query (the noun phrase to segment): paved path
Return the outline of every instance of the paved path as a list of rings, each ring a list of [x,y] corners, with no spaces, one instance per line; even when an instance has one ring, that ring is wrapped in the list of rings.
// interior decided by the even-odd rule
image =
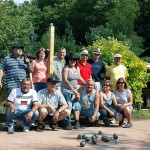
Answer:
[[[56,150],[63,150],[90,149],[96,149],[106,150],[104,149],[110,150],[108,149],[114,150],[118,149],[119,150],[150,150],[150,120],[143,120],[141,121],[134,121],[133,123],[133,127],[128,129],[126,128],[118,127],[118,125],[109,127],[86,127],[78,130],[66,131],[67,130],[51,131],[47,130],[42,132],[37,132],[33,130],[28,133],[19,132],[19,131],[14,133],[13,135],[9,135],[6,131],[0,131],[0,150],[13,150],[11,149],[20,150],[51,150],[49,149]],[[85,132],[97,132],[101,130],[102,131],[109,136],[112,136],[113,133],[117,133],[119,135],[118,144],[110,147],[99,146],[97,145],[86,144],[86,146],[82,148],[81,149],[80,144],[76,139],[76,138],[78,134],[82,134]]]

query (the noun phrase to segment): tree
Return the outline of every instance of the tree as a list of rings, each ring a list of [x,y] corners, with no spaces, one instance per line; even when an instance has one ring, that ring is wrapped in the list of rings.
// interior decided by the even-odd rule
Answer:
[[[0,47],[1,51],[0,55],[0,59],[4,58],[9,52],[10,48],[13,44],[17,43],[21,44],[25,46],[25,51],[28,52],[33,50],[36,46],[36,35],[34,32],[34,28],[32,22],[31,12],[32,8],[31,8],[29,3],[27,3],[21,6],[18,6],[13,3],[13,1],[6,1],[0,0],[0,42]]]
[[[40,18],[36,23],[38,26],[38,30],[36,30],[36,32],[39,36],[38,40],[40,40],[43,34],[47,31],[50,24],[51,23],[53,23],[57,29],[56,32],[56,34],[60,37],[64,34],[65,30],[65,25],[68,20],[68,17],[72,8],[72,7],[76,0],[48,0],[44,1],[40,0],[34,0],[33,3],[38,6],[37,7],[41,9],[41,14],[39,14],[39,18]]]

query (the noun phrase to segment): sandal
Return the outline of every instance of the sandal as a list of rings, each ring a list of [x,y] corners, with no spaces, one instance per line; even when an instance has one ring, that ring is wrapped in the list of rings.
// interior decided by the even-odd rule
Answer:
[[[46,126],[42,123],[38,123],[37,131],[43,131],[45,127]]]
[[[109,117],[105,117],[103,121],[106,127],[107,125],[107,127],[110,126],[110,122],[108,118]]]
[[[57,123],[54,123],[51,125],[52,131],[58,131],[58,127]]]
[[[132,127],[132,123],[128,123],[124,125],[123,128],[131,128]]]

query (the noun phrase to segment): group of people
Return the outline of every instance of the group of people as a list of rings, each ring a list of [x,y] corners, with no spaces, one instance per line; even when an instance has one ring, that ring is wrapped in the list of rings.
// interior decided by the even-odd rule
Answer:
[[[114,56],[114,64],[106,69],[105,64],[99,59],[101,54],[100,48],[95,48],[93,51],[93,59],[88,60],[89,54],[88,50],[83,50],[80,54],[80,61],[78,56],[71,52],[66,59],[66,49],[63,47],[58,50],[58,56],[54,58],[54,72],[53,76],[49,77],[48,68],[48,60],[47,62],[48,52],[43,48],[39,49],[36,54],[36,59],[31,62],[29,59],[23,56],[23,46],[16,44],[11,47],[12,55],[5,58],[0,65],[0,88],[2,88],[2,78],[4,74],[6,79],[7,99],[5,104],[6,108],[6,124],[8,128],[8,133],[14,133],[14,120],[22,120],[23,132],[28,132],[31,124],[38,120],[37,131],[41,131],[44,130],[45,126],[44,122],[47,121],[52,130],[56,131],[59,125],[67,130],[77,129],[80,128],[80,116],[84,116],[91,124],[97,122],[102,119],[106,126],[110,123],[109,119],[113,118],[117,121],[119,121],[119,125],[128,128],[132,127],[131,118],[133,113],[132,102],[132,94],[128,87],[127,81],[128,73],[127,68],[121,64],[122,57],[119,53]],[[74,126],[71,125],[71,116],[72,112],[74,116]],[[127,117],[127,123],[124,125],[124,118]],[[30,77],[30,79],[26,77]]]

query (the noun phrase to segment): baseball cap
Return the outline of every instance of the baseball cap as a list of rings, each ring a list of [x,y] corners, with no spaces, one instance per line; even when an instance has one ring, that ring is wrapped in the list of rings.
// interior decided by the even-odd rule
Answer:
[[[59,77],[52,76],[47,79],[47,83],[56,82],[57,83],[61,81],[57,78]]]
[[[15,49],[21,49],[19,48],[23,49],[25,48],[21,45],[19,44],[15,44],[12,46],[12,50]]]
[[[88,51],[87,50],[83,50],[80,54],[81,55],[89,55]]]
[[[118,57],[116,58],[121,58],[123,57],[119,54],[115,54],[114,58]]]

